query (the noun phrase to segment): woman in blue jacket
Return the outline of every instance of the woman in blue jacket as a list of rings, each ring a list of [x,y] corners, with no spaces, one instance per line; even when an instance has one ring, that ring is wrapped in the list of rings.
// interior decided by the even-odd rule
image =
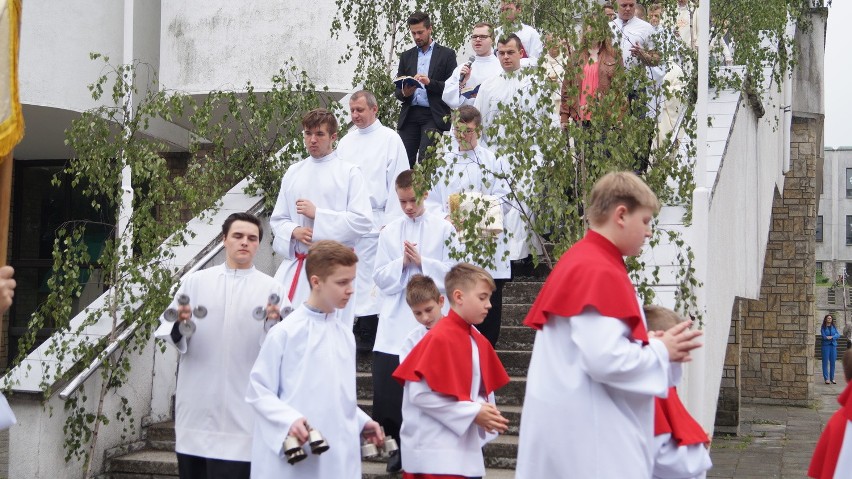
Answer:
[[[831,314],[827,314],[824,318],[821,329],[822,347],[822,367],[825,384],[836,384],[834,376],[835,374],[835,365],[837,357],[837,340],[840,335],[834,323],[834,319]],[[829,373],[829,364],[830,366],[830,376]]]

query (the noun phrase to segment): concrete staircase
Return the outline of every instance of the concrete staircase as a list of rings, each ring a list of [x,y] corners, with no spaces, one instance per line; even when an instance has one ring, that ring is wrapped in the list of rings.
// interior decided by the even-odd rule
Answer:
[[[498,407],[510,421],[509,431],[484,447],[488,478],[505,479],[514,477],[514,468],[516,463],[520,414],[525,390],[527,369],[529,365],[535,332],[521,323],[541,287],[546,272],[536,276],[520,277],[504,287],[502,328],[497,352],[511,378],[511,382],[497,393]],[[149,425],[145,430],[144,443],[139,450],[109,459],[105,476],[109,479],[163,479],[178,476],[177,461],[174,452],[175,438],[173,422]],[[371,355],[358,355],[357,362],[357,389],[359,406],[369,414],[372,408]],[[378,461],[365,461],[362,465],[363,479],[398,479],[402,475],[385,473],[385,463]]]

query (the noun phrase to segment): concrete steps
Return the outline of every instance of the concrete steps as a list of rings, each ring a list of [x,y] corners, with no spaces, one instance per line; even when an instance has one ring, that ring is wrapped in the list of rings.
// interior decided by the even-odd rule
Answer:
[[[509,431],[485,446],[484,453],[488,479],[513,479],[517,455],[519,423],[526,384],[526,376],[531,357],[535,331],[521,324],[542,286],[544,275],[540,278],[522,277],[505,285],[503,296],[503,311],[502,326],[497,353],[510,376],[510,383],[497,393],[497,405],[510,422]],[[146,447],[142,450],[108,460],[106,477],[112,479],[164,479],[178,477],[177,460],[174,452],[175,442],[174,422],[149,425],[144,432]],[[372,413],[372,354],[358,354],[356,361],[356,383],[359,406],[368,414]],[[362,462],[362,478],[367,479],[400,479],[402,474],[389,474],[385,472],[386,463],[379,459]],[[542,271],[530,269],[531,274]]]

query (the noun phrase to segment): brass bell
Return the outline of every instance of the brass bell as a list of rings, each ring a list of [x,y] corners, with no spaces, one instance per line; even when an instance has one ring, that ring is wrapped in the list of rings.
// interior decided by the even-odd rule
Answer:
[[[292,465],[305,459],[307,455],[303,449],[298,439],[294,436],[288,435],[285,440],[283,445],[286,458],[288,463]]]
[[[259,306],[254,308],[252,312],[252,317],[257,320],[264,320],[268,319],[268,314],[267,307]],[[281,299],[279,295],[275,293],[271,293],[268,299],[268,305],[277,305],[280,303]],[[281,315],[282,318],[284,316],[283,311]]]
[[[371,459],[377,457],[379,453],[378,449],[375,444],[368,442],[364,442],[361,447],[361,455],[363,459]]]
[[[319,455],[327,451],[330,447],[318,430],[312,428],[309,432],[309,439],[308,441],[311,448],[311,452],[314,454]]]
[[[178,328],[182,336],[188,338],[192,336],[196,330],[196,326],[194,322],[190,320],[186,320],[188,321],[183,321],[179,323]]]
[[[164,318],[169,322],[174,322],[179,318],[179,314],[177,308],[168,308],[164,313]],[[187,294],[182,294],[177,297],[177,303],[181,306],[189,304],[190,299]]]
[[[389,456],[397,452],[398,452],[399,448],[396,440],[392,437],[389,436],[385,438],[383,449],[383,453]]]

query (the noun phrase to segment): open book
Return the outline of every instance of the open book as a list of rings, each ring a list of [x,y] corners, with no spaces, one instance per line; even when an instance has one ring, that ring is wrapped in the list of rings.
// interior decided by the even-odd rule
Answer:
[[[468,99],[476,97],[479,90],[481,84],[471,87],[465,87],[460,90],[460,95],[463,97]]]
[[[397,88],[401,89],[405,86],[406,87],[415,86],[418,88],[425,88],[425,86],[413,77],[409,76],[401,76],[394,79],[393,81]]]

